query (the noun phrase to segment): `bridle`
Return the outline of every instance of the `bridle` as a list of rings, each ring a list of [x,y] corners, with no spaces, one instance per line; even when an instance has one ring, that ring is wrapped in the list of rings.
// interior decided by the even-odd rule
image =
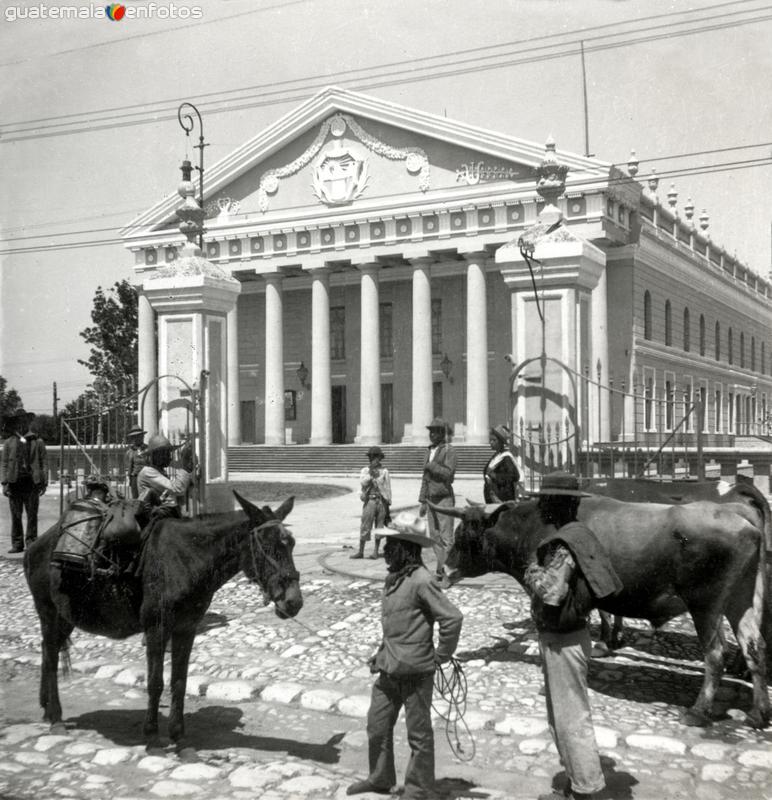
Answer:
[[[269,520],[249,530],[250,553],[254,572],[254,577],[249,578],[251,582],[257,583],[263,595],[264,605],[268,605],[272,599],[269,594],[269,584],[276,584],[284,590],[292,583],[299,581],[300,576],[297,569],[284,567],[272,556],[267,552],[260,541],[259,536],[260,531],[273,527],[282,526],[281,520]],[[263,564],[268,564],[273,568],[274,574],[265,581],[265,587],[260,579],[260,571],[258,567],[258,555],[262,558]]]

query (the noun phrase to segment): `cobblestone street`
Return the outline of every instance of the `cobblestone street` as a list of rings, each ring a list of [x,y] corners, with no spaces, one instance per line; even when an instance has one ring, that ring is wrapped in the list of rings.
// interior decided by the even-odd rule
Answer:
[[[0,640],[0,667],[5,694],[4,729],[0,739],[0,796],[7,798],[122,798],[189,796],[196,798],[342,798],[349,782],[366,774],[367,753],[364,726],[372,677],[364,663],[379,642],[379,598],[385,569],[383,560],[349,560],[357,536],[359,504],[354,481],[334,480],[353,489],[350,494],[298,505],[290,516],[305,603],[296,620],[280,621],[242,575],[217,592],[194,645],[186,700],[187,749],[147,753],[142,742],[145,666],[141,636],[117,642],[76,631],[73,636],[71,677],[59,682],[68,735],[51,736],[38,708],[39,627],[18,557],[0,559],[0,600],[4,609]],[[697,696],[702,674],[701,654],[690,622],[682,617],[656,634],[643,622],[627,621],[625,647],[612,658],[593,660],[590,678],[594,723],[613,797],[659,800],[696,797],[705,800],[772,798],[772,733],[751,730],[743,720],[751,697],[748,683],[725,677],[718,696],[721,718],[706,730],[681,725],[680,712]],[[548,788],[561,769],[547,729],[536,643],[524,592],[508,577],[490,576],[454,586],[448,594],[466,616],[459,649],[468,682],[467,727],[458,732],[462,761],[450,748],[441,718],[436,721],[437,777],[449,797],[531,799]],[[415,481],[394,479],[395,508],[415,501]],[[398,775],[408,760],[403,723],[397,726]],[[476,482],[459,481],[459,493],[476,500]],[[54,519],[57,504],[47,496],[43,521]],[[1,513],[3,554],[7,548],[7,507]]]

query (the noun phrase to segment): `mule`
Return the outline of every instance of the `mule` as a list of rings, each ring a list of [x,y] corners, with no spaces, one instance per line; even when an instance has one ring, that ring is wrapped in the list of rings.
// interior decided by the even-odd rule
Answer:
[[[289,499],[273,512],[267,505],[261,509],[233,491],[243,511],[191,519],[160,519],[147,528],[138,569],[108,577],[52,565],[52,557],[63,525],[61,520],[29,547],[24,556],[24,570],[42,629],[42,652],[39,702],[53,732],[65,732],[58,688],[57,670],[61,650],[65,655],[69,637],[74,628],[120,640],[144,631],[146,649],[148,702],[143,732],[149,746],[159,745],[158,707],[163,688],[163,662],[167,644],[171,641],[171,700],[168,725],[169,739],[178,744],[184,736],[184,702],[189,661],[198,625],[209,607],[214,593],[240,570],[261,588],[265,603],[273,601],[276,614],[283,619],[294,617],[304,605],[293,558],[294,539],[282,522],[293,508],[294,498]]]

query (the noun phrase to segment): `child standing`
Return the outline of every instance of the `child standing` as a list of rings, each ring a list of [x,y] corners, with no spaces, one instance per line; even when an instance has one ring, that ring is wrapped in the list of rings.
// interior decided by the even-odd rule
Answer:
[[[390,479],[388,470],[381,465],[385,455],[379,446],[373,446],[367,452],[369,466],[362,469],[360,473],[361,499],[363,504],[360,528],[359,550],[349,558],[360,559],[364,557],[365,544],[370,539],[372,527],[382,528],[388,516],[388,512],[392,497]],[[381,536],[375,536],[374,551],[369,557],[376,560],[379,556]]]

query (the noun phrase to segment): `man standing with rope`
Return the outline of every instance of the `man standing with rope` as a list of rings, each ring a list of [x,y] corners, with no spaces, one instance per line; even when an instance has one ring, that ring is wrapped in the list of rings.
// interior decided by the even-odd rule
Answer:
[[[463,617],[457,607],[447,599],[422,562],[420,549],[433,546],[433,540],[426,536],[426,522],[404,511],[392,521],[396,529],[384,528],[377,530],[385,539],[384,555],[388,571],[382,601],[383,639],[377,652],[370,661],[370,669],[379,676],[373,685],[367,723],[369,746],[369,776],[348,786],[347,795],[369,792],[389,794],[396,781],[393,734],[400,711],[404,705],[408,740],[411,754],[405,777],[404,799],[419,800],[432,797],[435,782],[434,738],[431,713],[435,668],[451,659],[459,639]],[[437,647],[433,642],[433,630],[435,621],[439,627]]]
[[[570,781],[567,791],[540,795],[538,800],[576,800],[594,798],[605,786],[592,720],[588,694],[587,680],[591,646],[587,620],[594,600],[618,593],[623,588],[605,550],[591,530],[576,520],[580,499],[589,495],[580,491],[577,477],[565,472],[555,472],[545,476],[538,497],[538,506],[543,523],[551,529],[537,546],[536,557],[525,572],[525,583],[532,600],[532,615],[538,631],[549,726],[562,764]]]

